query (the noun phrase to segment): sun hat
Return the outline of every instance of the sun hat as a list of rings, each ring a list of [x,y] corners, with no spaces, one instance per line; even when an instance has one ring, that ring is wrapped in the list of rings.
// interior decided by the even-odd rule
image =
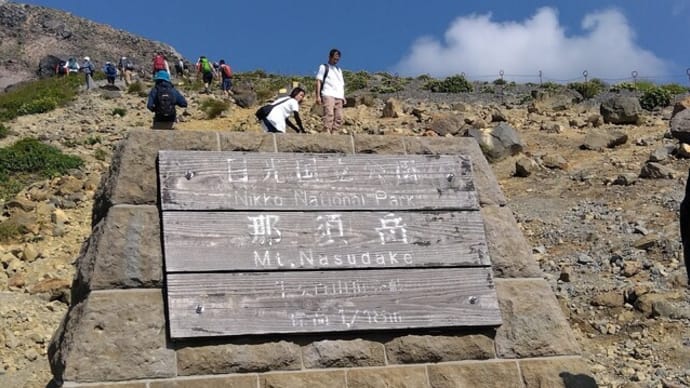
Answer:
[[[155,80],[163,80],[170,81],[170,78],[168,72],[164,70],[160,70],[155,74],[154,79]]]

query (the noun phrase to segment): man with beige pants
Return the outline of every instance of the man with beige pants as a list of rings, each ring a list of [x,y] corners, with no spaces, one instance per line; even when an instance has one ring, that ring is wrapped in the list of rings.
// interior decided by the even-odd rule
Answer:
[[[337,132],[343,123],[343,108],[345,100],[344,93],[344,78],[341,70],[337,65],[339,61],[341,54],[338,49],[331,49],[329,53],[329,59],[327,64],[320,65],[316,77],[316,103],[322,105],[324,109],[323,122],[323,131],[330,133]]]

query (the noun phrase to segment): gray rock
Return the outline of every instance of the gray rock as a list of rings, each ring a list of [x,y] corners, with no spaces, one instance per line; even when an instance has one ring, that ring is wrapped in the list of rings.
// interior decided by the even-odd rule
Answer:
[[[49,356],[52,372],[58,381],[89,382],[102,381],[115,381],[139,379],[171,377],[175,376],[175,352],[166,345],[164,305],[161,290],[129,290],[125,292],[99,292],[91,293],[88,298],[72,307],[58,329],[49,348]]]
[[[384,347],[379,343],[358,339],[349,341],[339,340],[325,340],[311,343],[303,348],[303,361],[306,368],[329,368],[350,367],[373,366],[381,366],[385,365]]]
[[[452,135],[458,135],[464,125],[464,116],[457,114],[447,114],[445,115],[435,116],[429,125],[429,128],[441,136]]]
[[[617,185],[629,186],[635,184],[637,180],[638,175],[633,173],[625,173],[618,175],[612,182],[612,184]]]
[[[591,130],[585,137],[584,142],[579,148],[589,150],[601,150],[605,148],[613,148],[619,145],[625,144],[628,139],[628,135],[620,131],[613,131]]]
[[[469,135],[475,139],[479,144],[484,154],[489,160],[493,162],[501,160],[509,156],[522,152],[524,145],[517,132],[514,128],[505,122],[502,122],[494,128],[488,129],[479,129],[473,128],[469,130]]]
[[[186,347],[177,350],[177,366],[178,374],[183,376],[251,372],[260,372],[278,370],[297,370],[301,368],[300,349],[298,345],[284,341],[270,342],[253,345],[240,345],[232,344]]]
[[[429,336],[409,335],[396,338],[386,344],[386,352],[389,362],[398,364],[441,362],[449,361],[490,359],[495,357],[494,342],[489,336],[469,334],[454,336]]]
[[[542,157],[542,164],[546,167],[552,169],[567,169],[568,163],[562,155],[558,154],[547,154]]]
[[[618,95],[609,98],[601,103],[600,112],[605,123],[618,124],[626,124],[639,125],[642,121],[642,110],[638,98],[631,96],[622,96]]]
[[[690,109],[685,109],[674,115],[670,122],[670,132],[673,138],[677,139],[683,143],[690,143]]]
[[[533,172],[537,171],[539,167],[537,163],[533,159],[526,157],[521,157],[516,161],[515,166],[515,176],[520,177],[526,177],[530,176]]]
[[[673,179],[677,174],[674,170],[658,163],[652,162],[646,162],[643,166],[639,175],[640,178],[647,179]]]
[[[382,118],[398,118],[402,114],[402,110],[400,104],[397,100],[393,98],[389,98],[386,102],[382,114]]]

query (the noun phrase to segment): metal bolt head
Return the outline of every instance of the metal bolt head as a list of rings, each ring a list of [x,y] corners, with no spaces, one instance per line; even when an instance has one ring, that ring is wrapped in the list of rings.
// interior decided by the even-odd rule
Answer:
[[[477,296],[470,296],[469,299],[469,303],[473,305],[477,303],[479,299]]]
[[[195,309],[195,312],[198,314],[200,314],[204,312],[204,306],[202,305],[197,305]]]
[[[454,174],[453,173],[449,173],[446,177],[448,182],[452,182],[454,178]]]
[[[194,176],[195,175],[193,171],[189,170],[185,173],[185,177],[187,180],[191,180]]]

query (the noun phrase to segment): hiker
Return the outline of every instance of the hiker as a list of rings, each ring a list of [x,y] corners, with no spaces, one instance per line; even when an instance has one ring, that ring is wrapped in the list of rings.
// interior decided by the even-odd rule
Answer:
[[[202,78],[204,85],[204,92],[207,94],[211,93],[209,88],[212,82],[215,75],[214,70],[212,65],[209,61],[207,57],[201,55],[196,65],[197,74],[202,73]]]
[[[120,72],[120,81],[124,80],[126,86],[129,86],[132,82],[132,74],[135,68],[133,63],[131,59],[125,56],[122,56],[118,64],[118,68]]]
[[[159,70],[154,77],[155,84],[148,96],[147,107],[150,111],[155,113],[153,120],[152,129],[172,129],[176,120],[176,106],[187,108],[187,102],[183,95],[176,90],[170,81],[169,73],[164,70]]]
[[[175,64],[176,76],[182,78],[184,77],[184,74],[185,66],[182,58],[179,58],[177,62]]]
[[[219,70],[222,79],[221,84],[221,88],[223,91],[224,96],[228,97],[231,92],[230,90],[232,86],[232,80],[231,82],[232,75],[232,71],[231,67],[227,64],[224,59],[221,59],[219,63]]]
[[[152,65],[153,73],[151,73],[155,76],[159,70],[165,70],[170,76],[170,68],[168,62],[166,58],[162,52],[158,52],[153,58]]]
[[[262,126],[265,131],[269,133],[286,133],[286,125],[299,133],[305,133],[301,119],[299,115],[299,106],[305,95],[305,90],[300,87],[296,87],[291,92],[289,96],[279,98],[271,103],[272,107],[269,114],[261,121]],[[290,114],[294,113],[295,120],[298,125],[294,125],[289,119]]]
[[[104,72],[106,76],[107,82],[109,85],[114,85],[118,72],[117,68],[111,62],[107,61],[104,66],[103,68],[103,72]]]
[[[341,56],[340,50],[334,48],[330,50],[328,63],[320,65],[316,77],[316,104],[323,105],[324,110],[323,119],[323,131],[330,133],[339,129],[344,122],[343,115],[343,109],[345,100],[344,93],[345,88],[343,75],[341,70],[337,65]]]
[[[680,232],[683,250],[684,261],[688,278],[688,287],[690,287],[690,172],[689,170],[688,177],[686,182],[685,195],[680,205]]]
[[[94,82],[92,77],[95,71],[95,67],[90,60],[89,56],[85,56],[82,64],[81,69],[85,75],[85,82],[86,90],[90,90],[94,86]]]
[[[80,67],[75,57],[70,57],[67,62],[65,66],[68,73],[69,74],[75,73],[75,74],[79,72],[80,68]]]
[[[61,60],[56,64],[55,71],[56,75],[61,76],[65,76],[68,72],[67,65],[67,61],[63,60]]]

